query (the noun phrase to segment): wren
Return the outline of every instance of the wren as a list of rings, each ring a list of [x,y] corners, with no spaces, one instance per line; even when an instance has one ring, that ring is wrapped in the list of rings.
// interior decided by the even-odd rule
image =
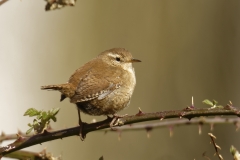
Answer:
[[[80,111],[87,114],[92,115],[111,115],[115,116],[117,112],[129,106],[131,97],[133,93],[136,83],[135,71],[132,65],[133,62],[140,62],[142,61],[133,58],[130,52],[123,48],[112,48],[114,49],[107,50],[101,53],[95,58],[85,64],[75,71],[67,83],[55,85],[42,86],[41,89],[46,90],[57,90],[61,92],[61,97],[60,101],[62,101],[66,98],[69,98],[71,103],[73,103],[77,105],[79,119],[80,131],[79,137],[84,140],[85,136],[82,132],[83,126],[84,124],[81,119],[80,115]],[[112,123],[111,121],[110,127],[112,127]]]

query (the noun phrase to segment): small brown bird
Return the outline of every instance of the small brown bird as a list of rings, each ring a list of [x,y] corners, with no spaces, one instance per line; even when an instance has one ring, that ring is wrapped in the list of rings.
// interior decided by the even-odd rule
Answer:
[[[66,97],[70,98],[70,102],[76,104],[78,109],[79,123],[81,127],[80,134],[79,134],[81,139],[84,140],[85,136],[82,132],[83,127],[83,123],[80,116],[80,111],[90,115],[111,115],[116,116],[115,114],[126,107],[130,104],[130,100],[134,90],[136,83],[135,73],[131,63],[136,62],[140,62],[142,61],[133,58],[130,52],[125,49],[121,48],[115,48],[108,50],[101,53],[95,58],[88,62],[78,69],[75,72],[70,78],[68,82],[63,84],[42,86],[41,89],[46,90],[44,89],[57,90],[62,93],[60,101],[64,100]]]

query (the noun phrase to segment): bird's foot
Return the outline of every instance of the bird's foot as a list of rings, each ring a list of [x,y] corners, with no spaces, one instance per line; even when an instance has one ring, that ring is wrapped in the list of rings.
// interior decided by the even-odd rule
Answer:
[[[88,124],[84,122],[82,122],[79,124],[80,128],[79,135],[81,140],[82,140],[83,142],[86,137],[86,133],[84,131],[84,126]]]
[[[112,118],[108,116],[108,118],[111,118],[112,120],[110,124],[110,128],[113,130],[117,130],[116,129],[112,127],[119,126],[123,125],[123,124],[122,120],[121,122],[119,118],[122,118],[127,116],[127,114],[123,115],[121,115],[113,114],[113,117]]]

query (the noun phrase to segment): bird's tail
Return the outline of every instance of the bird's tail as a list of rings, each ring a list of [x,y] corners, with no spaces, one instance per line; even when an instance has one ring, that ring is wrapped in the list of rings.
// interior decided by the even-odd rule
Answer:
[[[60,84],[58,85],[51,85],[41,86],[41,89],[44,90],[56,90],[61,91],[64,87],[65,84]]]
[[[67,97],[71,98],[74,94],[75,93],[75,89],[72,85],[71,83],[64,83],[66,84],[51,85],[41,86],[41,89],[44,90],[56,90],[61,92],[62,93],[61,100],[61,101]]]

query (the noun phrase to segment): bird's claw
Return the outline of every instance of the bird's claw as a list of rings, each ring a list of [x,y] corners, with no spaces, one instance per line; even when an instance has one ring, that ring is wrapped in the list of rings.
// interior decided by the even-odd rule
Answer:
[[[112,120],[110,124],[110,128],[113,130],[117,130],[116,129],[112,127],[119,126],[120,126],[124,124],[119,118],[122,118],[127,116],[127,114],[123,115],[120,115],[114,114],[112,118]],[[108,118],[110,118],[109,116]]]

